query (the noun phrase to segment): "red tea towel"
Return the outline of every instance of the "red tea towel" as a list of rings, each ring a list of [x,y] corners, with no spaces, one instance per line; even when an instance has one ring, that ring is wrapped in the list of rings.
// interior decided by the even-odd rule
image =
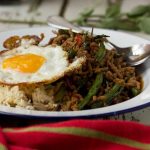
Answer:
[[[100,120],[73,120],[71,121],[66,121],[58,123],[54,123],[32,126],[21,128],[6,128],[0,129],[0,150],[8,150],[6,149],[15,150],[72,150],[130,150],[141,149],[150,150],[150,126],[147,126],[133,122],[122,121]]]

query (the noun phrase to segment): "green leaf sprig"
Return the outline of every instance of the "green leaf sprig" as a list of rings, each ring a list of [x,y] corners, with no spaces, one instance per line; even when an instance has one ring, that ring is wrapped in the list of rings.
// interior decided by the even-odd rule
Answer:
[[[137,6],[130,11],[126,13],[122,13],[121,10],[121,6],[120,4],[116,2],[108,7],[104,15],[96,15],[92,13],[94,13],[94,9],[88,9],[88,11],[85,11],[80,14],[79,18],[77,18],[74,22],[79,25],[84,26],[88,26],[112,29],[119,30],[138,31],[142,31],[146,33],[150,34],[150,5],[141,5]]]

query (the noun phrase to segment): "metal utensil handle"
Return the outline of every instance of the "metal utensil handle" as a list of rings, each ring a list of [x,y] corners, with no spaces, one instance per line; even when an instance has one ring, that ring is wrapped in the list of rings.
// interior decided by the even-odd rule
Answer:
[[[49,25],[56,28],[63,29],[73,29],[71,30],[78,33],[83,32],[83,29],[80,28],[75,26],[76,25],[74,25],[70,23],[66,20],[65,19],[58,16],[49,16],[47,20],[48,24]]]

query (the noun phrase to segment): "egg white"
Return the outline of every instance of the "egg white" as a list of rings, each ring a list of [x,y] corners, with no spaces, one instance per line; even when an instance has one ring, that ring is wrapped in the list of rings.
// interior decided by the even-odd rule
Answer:
[[[66,51],[65,52],[61,46],[53,46],[51,45],[44,47],[32,45],[27,47],[21,46],[12,50],[2,52],[0,55],[0,82],[6,84],[11,84],[13,85],[23,83],[27,83],[29,84],[41,82],[51,83],[62,77],[66,73],[73,70],[78,68],[81,67],[82,63],[85,62],[85,58],[84,57],[78,58],[71,63],[68,62],[68,55]],[[5,59],[13,57],[17,55],[22,55],[25,54],[35,54],[44,57],[46,60],[42,66],[34,73],[25,73],[21,72],[11,69],[5,68],[7,69],[3,69],[2,64]]]

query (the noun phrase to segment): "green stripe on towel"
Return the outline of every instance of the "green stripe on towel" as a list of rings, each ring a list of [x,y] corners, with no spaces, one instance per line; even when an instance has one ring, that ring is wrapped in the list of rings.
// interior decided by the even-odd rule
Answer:
[[[7,150],[7,148],[5,147],[6,146],[1,143],[0,144],[0,150]]]
[[[118,144],[134,148],[143,149],[147,150],[150,149],[150,144],[143,143],[138,141],[122,137],[106,133],[102,131],[99,131],[87,128],[73,127],[28,127],[30,128],[20,129],[5,129],[2,131],[7,132],[19,133],[26,132],[45,132],[61,134],[65,134],[78,136],[83,137],[97,139],[103,140],[109,142],[116,144]]]

